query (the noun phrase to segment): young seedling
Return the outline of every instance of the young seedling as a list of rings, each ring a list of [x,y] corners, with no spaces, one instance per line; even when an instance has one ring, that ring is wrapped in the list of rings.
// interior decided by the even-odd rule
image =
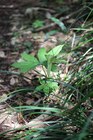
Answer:
[[[11,65],[14,67],[19,69],[21,73],[23,73],[27,72],[31,70],[35,70],[36,67],[40,65],[42,66],[42,71],[43,69],[44,75],[45,77],[40,76],[38,80],[39,80],[40,84],[41,85],[37,86],[35,90],[38,91],[42,91],[46,94],[48,94],[57,89],[58,88],[58,84],[59,83],[55,82],[55,79],[51,77],[51,72],[56,71],[57,71],[57,69],[58,65],[61,61],[59,57],[59,53],[60,53],[64,45],[61,45],[57,46],[51,50],[47,52],[46,53],[46,49],[44,48],[40,48],[37,54],[37,57],[35,57],[32,55],[26,53],[22,53],[21,56],[22,61],[21,62],[17,62]],[[66,60],[61,60],[64,61]]]

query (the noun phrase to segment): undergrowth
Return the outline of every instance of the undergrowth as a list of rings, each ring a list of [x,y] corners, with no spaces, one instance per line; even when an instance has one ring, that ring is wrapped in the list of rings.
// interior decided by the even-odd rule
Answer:
[[[45,75],[40,75],[38,88],[34,89],[34,94],[38,94],[38,91],[42,93],[42,92],[46,94],[43,96],[48,98],[52,91],[54,93],[59,86],[59,93],[61,93],[60,99],[60,103],[58,104],[54,103],[50,104],[48,103],[38,104],[38,106],[24,106],[14,107],[17,112],[21,109],[21,111],[24,115],[31,114],[38,116],[45,113],[48,115],[54,117],[51,120],[43,122],[46,126],[47,127],[35,128],[31,129],[26,126],[25,127],[27,128],[23,129],[22,130],[20,134],[18,129],[10,139],[15,140],[21,139],[22,140],[46,140],[44,139],[53,140],[51,139],[60,140],[92,140],[93,138],[93,110],[92,112],[93,104],[93,78],[92,80],[93,74],[93,48],[92,44],[93,42],[92,33],[93,35],[92,26],[92,22],[91,25],[86,24],[89,17],[89,13],[84,22],[85,23],[81,25],[81,27],[73,29],[76,31],[75,35],[72,40],[72,46],[70,46],[70,48],[69,52],[66,52],[67,48],[64,48],[67,46],[66,41],[64,44],[60,44],[61,48],[60,50],[60,46],[56,47],[56,52],[55,49],[47,53],[46,53],[45,49],[40,49],[38,55],[39,62],[36,58],[24,53],[22,56],[25,60],[32,59],[32,57],[35,61],[35,63],[30,65],[25,62],[25,65],[23,61],[19,63],[18,62],[13,65],[14,66],[18,68],[23,72],[27,72],[28,70],[35,69],[37,65],[42,65],[42,67],[45,73]],[[61,79],[62,67],[58,60],[62,59],[61,58],[65,58],[66,63],[67,64],[63,63],[68,70],[64,78],[65,79]],[[57,75],[55,79],[51,76],[52,66],[57,66],[53,68],[55,69],[58,68]],[[77,35],[79,38],[79,40],[75,47],[74,45]],[[51,83],[53,83],[53,86],[51,87]],[[62,57],[59,57],[59,52],[61,56]],[[56,55],[56,53],[58,49],[58,53]],[[64,50],[64,53],[62,53],[62,50]],[[27,64],[28,67],[26,67]],[[64,55],[65,52],[65,57]],[[68,58],[69,55],[69,60]]]

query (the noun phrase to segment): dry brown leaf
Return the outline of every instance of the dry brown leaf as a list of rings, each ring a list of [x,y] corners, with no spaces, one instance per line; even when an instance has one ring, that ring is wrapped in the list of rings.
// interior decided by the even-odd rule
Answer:
[[[17,118],[17,113],[13,111],[11,111],[8,107],[7,109],[5,108],[1,110],[0,111],[0,129],[2,129],[2,131],[9,130],[21,127],[21,126],[18,121]],[[2,105],[0,105],[1,107],[2,109]]]
[[[34,103],[34,99],[29,99],[31,98],[27,99],[26,104],[29,105],[33,104]]]

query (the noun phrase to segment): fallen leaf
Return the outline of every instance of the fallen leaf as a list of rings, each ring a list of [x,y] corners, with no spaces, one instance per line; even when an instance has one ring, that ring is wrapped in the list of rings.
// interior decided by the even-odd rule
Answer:
[[[6,58],[5,52],[4,51],[0,51],[0,58]]]
[[[10,85],[16,85],[14,84],[18,83],[18,79],[13,77],[10,79]]]

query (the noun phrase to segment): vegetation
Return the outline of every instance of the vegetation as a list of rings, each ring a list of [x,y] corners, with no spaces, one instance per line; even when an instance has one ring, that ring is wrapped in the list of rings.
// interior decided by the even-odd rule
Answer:
[[[93,40],[92,36],[93,32],[92,24],[93,7],[92,9],[93,2],[81,1],[74,2],[69,2],[70,10],[68,4],[65,8],[66,1],[60,0],[53,3],[50,1],[44,1],[43,5],[48,3],[55,8],[55,5],[58,4],[60,10],[56,9],[51,12],[51,9],[40,9],[48,12],[45,19],[40,11],[35,13],[34,18],[30,15],[31,20],[24,21],[24,25],[20,23],[21,29],[13,32],[12,44],[14,47],[14,52],[18,50],[18,54],[16,57],[16,62],[14,59],[9,66],[10,70],[4,69],[6,70],[1,69],[0,73],[7,76],[7,77],[15,74],[16,78],[10,78],[12,88],[8,92],[3,94],[0,98],[0,104],[5,104],[8,106],[7,110],[13,123],[7,122],[1,120],[0,133],[0,137],[4,139],[15,140],[53,140],[93,140],[93,78],[93,45],[92,47]],[[22,37],[30,34],[30,39],[25,37],[27,40]],[[36,40],[40,41],[39,48],[35,47],[38,41]],[[50,41],[49,39],[53,37],[57,39]],[[80,7],[80,9],[76,11],[75,8]],[[28,11],[25,18],[29,19],[28,18]],[[33,34],[34,41],[33,42],[31,35]],[[14,115],[18,117],[14,119],[14,123],[13,120]],[[50,43],[54,41],[51,48]],[[49,41],[45,47],[45,42]],[[59,6],[62,4],[63,9]],[[44,38],[43,41],[38,39]],[[50,25],[49,21],[54,23],[51,24]],[[4,114],[5,119],[7,114]],[[38,38],[36,33],[40,36]],[[9,129],[5,129],[6,126]],[[39,15],[37,18],[37,13]]]

